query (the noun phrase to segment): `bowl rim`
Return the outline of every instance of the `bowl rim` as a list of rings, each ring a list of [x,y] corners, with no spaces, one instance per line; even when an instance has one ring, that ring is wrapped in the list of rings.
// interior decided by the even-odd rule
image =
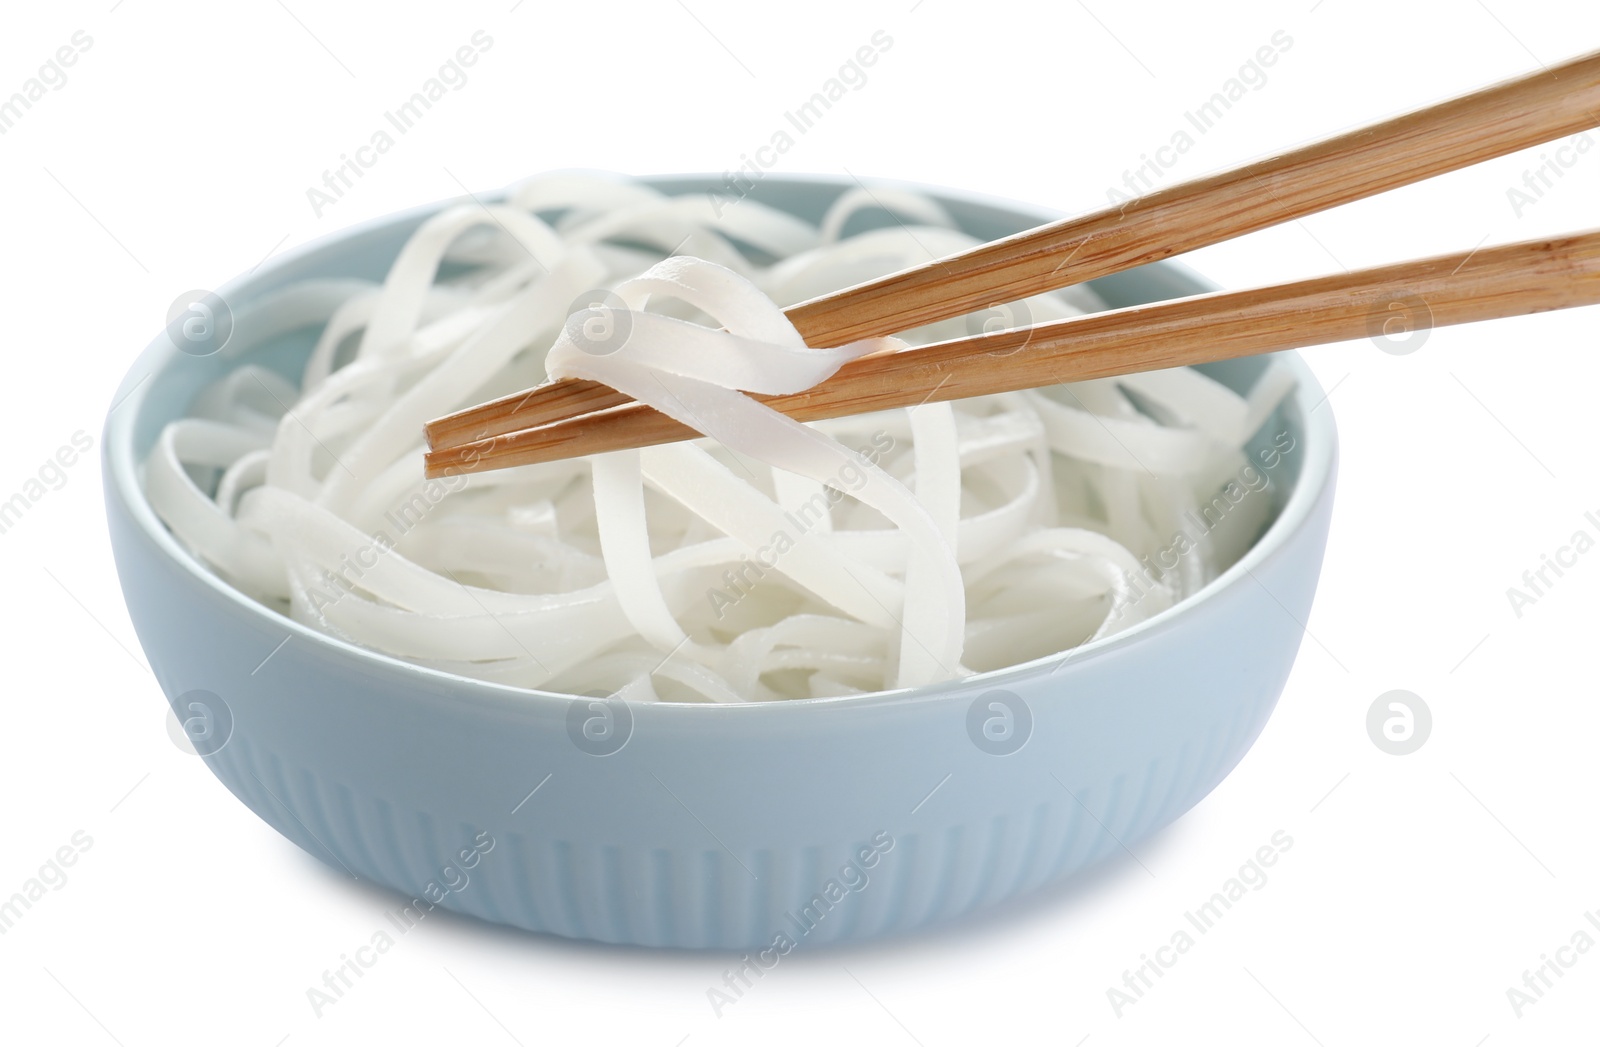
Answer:
[[[1327,395],[1299,352],[1291,350],[1270,354],[1297,379],[1289,398],[1299,405],[1304,449],[1299,476],[1276,518],[1239,559],[1195,593],[1121,632],[1042,657],[940,683],[854,695],[735,703],[637,702],[630,705],[653,716],[776,715],[776,710],[815,706],[876,707],[968,697],[979,688],[1001,688],[1029,677],[1054,674],[1068,662],[1087,664],[1173,630],[1183,618],[1200,613],[1231,590],[1254,581],[1254,572],[1309,524],[1335,477],[1338,433]],[[453,703],[479,701],[495,707],[526,710],[543,706],[559,714],[586,697],[483,680],[419,664],[318,631],[250,598],[193,556],[166,527],[145,497],[132,447],[132,427],[149,389],[145,381],[169,367],[180,354],[160,332],[135,358],[114,395],[104,423],[101,442],[103,470],[123,509],[152,543],[190,576],[249,615],[340,657],[375,663],[374,668],[436,685],[417,689],[417,695]],[[216,294],[245,296],[308,258],[344,240],[384,230],[403,221],[421,220],[453,204],[500,199],[506,190],[456,196],[370,218],[316,237],[221,285]],[[973,191],[877,177],[872,182],[1052,221],[1068,215],[1055,209]],[[762,182],[849,188],[857,180],[818,173],[767,175]],[[700,172],[631,176],[594,172],[648,184],[717,183],[718,176]],[[1212,292],[1220,286],[1178,261],[1164,260],[1155,263]]]

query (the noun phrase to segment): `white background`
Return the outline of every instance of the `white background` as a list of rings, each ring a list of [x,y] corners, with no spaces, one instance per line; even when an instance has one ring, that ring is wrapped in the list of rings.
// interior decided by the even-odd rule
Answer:
[[[1592,309],[1434,331],[1419,352],[1393,357],[1363,340],[1309,351],[1343,438],[1342,475],[1326,569],[1300,658],[1273,720],[1238,770],[1178,824],[1075,883],[939,931],[879,944],[795,954],[719,1019],[705,999],[728,957],[597,947],[507,931],[446,915],[426,921],[319,1019],[305,993],[369,934],[396,896],[329,871],[254,818],[163,731],[165,706],[134,639],[113,573],[93,455],[0,539],[6,602],[0,896],[9,896],[79,829],[94,840],[69,875],[0,938],[0,1040],[17,1044],[622,1043],[631,1044],[1000,1043],[1551,1044],[1595,1035],[1600,949],[1586,955],[1518,1018],[1506,994],[1600,909],[1595,618],[1600,552],[1586,556],[1519,619],[1505,592],[1600,509],[1593,422],[1600,353]],[[565,166],[647,173],[733,169],[879,28],[894,39],[864,87],[846,97],[780,161],[779,172],[849,172],[949,185],[1075,211],[1095,206],[1280,28],[1294,41],[1269,74],[1166,175],[1187,178],[1565,58],[1600,41],[1600,10],[1586,0],[1338,0],[1217,4],[904,0],[794,5],[665,0],[626,5],[461,0],[437,7],[260,0],[224,5],[99,0],[7,8],[0,34],[0,96],[15,90],[79,29],[94,40],[69,76],[0,138],[0,261],[6,368],[0,424],[0,499],[12,495],[80,428],[94,437],[120,377],[183,290],[215,286],[282,250],[375,215]],[[1600,215],[1600,149],[1591,149],[1535,204],[1518,209],[1507,194],[1539,160],[1539,149],[1194,254],[1195,267],[1229,288],[1590,227]],[[494,39],[466,85],[440,103],[341,201],[316,218],[305,193],[479,28]],[[1106,993],[1280,828],[1295,841],[1270,875],[1135,1005],[1116,1015]],[[1366,709],[1390,688],[1414,690],[1433,710],[1434,732],[1418,753],[1391,757],[1368,740]]]

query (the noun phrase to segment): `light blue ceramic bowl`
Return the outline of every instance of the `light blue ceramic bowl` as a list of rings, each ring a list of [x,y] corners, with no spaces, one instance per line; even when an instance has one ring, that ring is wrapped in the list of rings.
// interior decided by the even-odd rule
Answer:
[[[1282,357],[1301,384],[1257,442],[1287,431],[1296,445],[1276,468],[1276,517],[1252,551],[1200,595],[1120,635],[1076,650],[955,683],[872,697],[731,706],[652,704],[617,712],[566,696],[512,689],[431,671],[331,639],[264,609],[220,581],[175,543],[142,495],[137,468],[164,423],[182,415],[195,392],[238,361],[178,354],[163,334],[137,360],[108,419],[103,441],[109,529],[130,614],[158,681],[183,718],[209,692],[226,743],[205,762],[243,803],[296,844],[331,865],[401,892],[393,909],[443,907],[520,928],[604,942],[733,949],[865,939],[949,919],[1055,882],[1139,842],[1198,802],[1236,765],[1266,723],[1296,656],[1323,556],[1334,490],[1336,438],[1318,383],[1294,354]],[[234,306],[303,277],[379,277],[431,206],[343,232],[276,260],[219,291]],[[931,189],[968,232],[991,239],[1058,217],[1037,209]],[[1210,290],[1187,270],[1161,263],[1095,282],[1114,307]],[[813,220],[852,182],[767,175],[753,196]],[[254,355],[295,375],[313,337],[303,332]],[[1252,358],[1206,368],[1234,388],[1246,389],[1265,362]],[[720,183],[709,177],[650,179],[669,192],[707,191]]]

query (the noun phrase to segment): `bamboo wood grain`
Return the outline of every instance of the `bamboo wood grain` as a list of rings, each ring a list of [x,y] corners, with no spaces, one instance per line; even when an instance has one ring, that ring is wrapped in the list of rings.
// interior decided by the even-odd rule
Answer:
[[[1129,201],[1033,229],[948,257],[790,307],[786,313],[808,345],[825,347],[902,331],[1122,271],[1600,126],[1600,55],[1600,50],[1463,96],[1226,171],[1167,187]],[[599,383],[563,379],[428,423],[425,434],[435,451],[628,403],[629,398]]]
[[[820,385],[801,393],[757,398],[798,420],[807,421],[1198,363],[1377,335],[1398,324],[1402,330],[1417,330],[1600,302],[1600,229],[1559,238],[1535,240],[1249,290],[1222,292],[1071,318],[1026,329],[995,332],[853,361]],[[425,469],[431,478],[696,438],[696,430],[638,403],[596,414],[429,453]]]

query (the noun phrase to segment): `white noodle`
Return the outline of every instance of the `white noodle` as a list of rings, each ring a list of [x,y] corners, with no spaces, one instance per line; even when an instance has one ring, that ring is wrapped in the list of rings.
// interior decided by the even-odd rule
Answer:
[[[807,347],[780,307],[974,245],[934,200],[892,187],[844,192],[817,226],[754,202],[667,195],[623,179],[556,173],[517,186],[502,205],[451,207],[421,224],[380,286],[354,280],[306,282],[275,293],[239,311],[229,358],[306,327],[319,333],[297,381],[253,362],[239,364],[164,430],[144,464],[144,487],[157,513],[196,556],[250,596],[337,637],[435,668],[513,685],[650,700],[733,702],[850,695],[935,683],[1041,656],[1126,629],[1200,589],[1246,550],[1271,514],[1266,472],[1243,451],[1294,384],[1285,371],[1270,367],[1247,397],[1186,368],[800,425],[747,395],[797,392],[824,380],[850,359],[904,343],[879,338],[821,350]],[[699,441],[432,481],[422,479],[423,422],[549,377],[599,380],[707,434]],[[1014,315],[1035,324],[1104,306],[1084,287],[1027,299]],[[964,335],[984,321],[968,317],[906,333],[906,344]],[[861,214],[885,208],[898,224],[845,236]],[[567,314],[602,290],[611,304]]]

